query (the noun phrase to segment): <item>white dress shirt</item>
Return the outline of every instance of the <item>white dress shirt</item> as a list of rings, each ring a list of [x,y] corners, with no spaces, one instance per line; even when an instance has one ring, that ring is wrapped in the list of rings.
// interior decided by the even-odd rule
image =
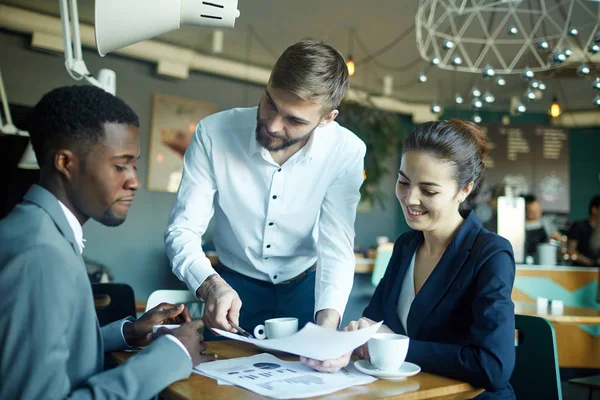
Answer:
[[[358,137],[334,121],[316,129],[307,144],[282,165],[275,162],[268,151],[258,144],[255,133],[257,112],[255,108],[233,109],[207,117],[200,122],[185,154],[183,176],[165,234],[167,253],[175,273],[194,293],[206,278],[215,272],[201,247],[201,238],[214,214],[216,228],[214,241],[220,262],[227,267],[249,277],[275,284],[294,278],[316,263],[315,312],[331,308],[343,314],[352,285],[355,262],[353,250],[355,213],[360,197],[359,189],[363,181],[363,166],[366,147]]]
[[[414,273],[414,268],[416,255],[416,251],[412,257],[411,261],[403,281],[397,306],[397,315],[403,326],[406,333],[408,333],[407,326],[407,321],[411,306],[415,296]]]
[[[83,253],[85,239],[83,239],[83,233],[81,225],[73,213],[58,199],[58,202],[65,215],[66,218],[69,225],[73,231],[76,242],[78,244],[81,255]],[[175,337],[171,335],[165,335],[170,339],[180,346],[185,352],[191,360],[191,355],[182,343]],[[121,334],[124,343],[127,343],[124,336],[123,330],[124,324],[132,322],[132,318],[129,317],[122,320],[121,325]]]

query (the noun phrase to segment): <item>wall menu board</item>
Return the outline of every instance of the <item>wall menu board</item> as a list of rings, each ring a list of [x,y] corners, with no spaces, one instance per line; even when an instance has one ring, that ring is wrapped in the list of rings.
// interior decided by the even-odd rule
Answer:
[[[535,194],[541,202],[544,212],[550,212],[569,213],[569,159],[567,131],[559,128],[535,126],[491,126],[482,127],[488,136],[491,149],[486,161],[485,184],[487,188],[503,183],[512,188],[514,195],[521,195],[531,193]]]

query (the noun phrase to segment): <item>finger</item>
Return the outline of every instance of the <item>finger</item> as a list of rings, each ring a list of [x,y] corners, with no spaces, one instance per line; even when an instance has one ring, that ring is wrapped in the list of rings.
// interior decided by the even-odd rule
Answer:
[[[184,306],[184,308],[182,312],[179,316],[183,324],[184,323],[189,322],[192,320],[188,307]]]
[[[217,359],[218,359],[218,355],[214,354],[203,354],[200,356],[200,360],[199,363],[202,363],[214,361]]]
[[[239,326],[239,320],[240,312],[242,305],[242,301],[236,293],[236,296],[232,303],[231,307],[228,314],[229,319],[236,325]]]
[[[358,322],[358,329],[364,329],[370,327],[370,323],[363,319],[360,319]]]
[[[148,341],[151,342],[155,340],[159,337],[170,333],[170,330],[166,328],[162,327],[155,332],[149,333],[147,336]]]
[[[197,319],[199,320],[193,320],[182,325],[188,327],[197,331],[203,330],[204,328],[204,323],[202,319]]]
[[[201,341],[199,346],[200,348],[200,353],[204,353],[204,351],[206,351],[208,347],[207,343],[202,341]]]
[[[228,313],[231,307],[231,303],[226,301],[224,302],[217,303],[216,311],[214,316],[214,320],[216,327],[228,331],[233,331],[234,329],[229,323],[227,319]]]

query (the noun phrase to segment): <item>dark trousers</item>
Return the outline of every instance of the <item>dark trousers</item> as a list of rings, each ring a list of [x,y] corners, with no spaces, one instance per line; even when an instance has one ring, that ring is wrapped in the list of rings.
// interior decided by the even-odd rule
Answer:
[[[315,290],[315,271],[310,271],[303,277],[277,285],[247,277],[233,271],[217,266],[216,270],[221,276],[238,294],[242,302],[239,321],[240,327],[253,334],[254,327],[271,318],[286,317],[297,317],[299,330],[308,322],[314,322]],[[221,340],[206,328],[204,334],[205,340]]]

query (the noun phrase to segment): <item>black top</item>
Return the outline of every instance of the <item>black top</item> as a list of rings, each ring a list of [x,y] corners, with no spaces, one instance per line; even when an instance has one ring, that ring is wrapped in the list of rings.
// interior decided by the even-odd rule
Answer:
[[[568,238],[573,240],[577,240],[577,251],[588,258],[595,259],[599,256],[593,252],[590,247],[590,239],[593,232],[593,228],[588,220],[584,220],[582,221],[578,221],[573,223],[568,233]]]
[[[527,256],[537,257],[537,244],[544,243],[548,242],[549,237],[544,227],[540,226],[539,228],[528,230],[525,231],[525,252]]]

